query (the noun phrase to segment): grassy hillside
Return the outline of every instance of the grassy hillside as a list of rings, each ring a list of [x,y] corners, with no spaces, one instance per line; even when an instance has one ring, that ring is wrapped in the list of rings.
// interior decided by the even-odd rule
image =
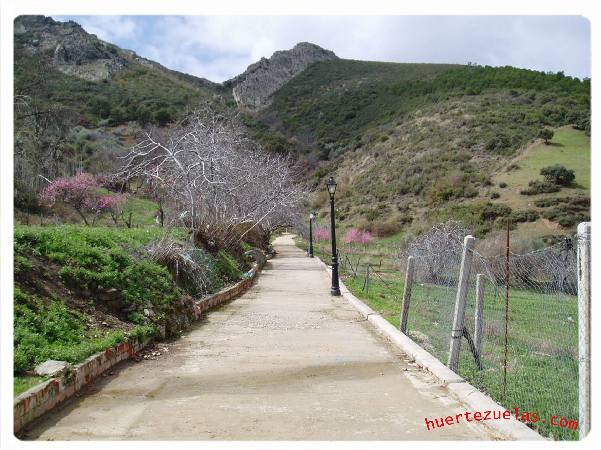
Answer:
[[[557,130],[549,145],[539,142],[529,147],[514,158],[510,164],[511,168],[500,172],[492,178],[495,185],[505,183],[507,187],[496,189],[500,196],[498,200],[514,207],[530,207],[534,205],[534,201],[542,197],[542,195],[527,196],[520,195],[520,191],[525,190],[531,180],[541,179],[540,170],[545,167],[555,164],[559,164],[573,170],[576,176],[574,186],[562,189],[561,193],[554,194],[553,197],[569,195],[587,195],[590,191],[590,162],[591,158],[590,151],[590,137],[579,131],[567,127]]]
[[[182,301],[190,295],[197,295],[185,285],[179,286],[166,266],[151,259],[145,248],[165,236],[165,230],[160,228],[112,228],[69,225],[37,227],[29,226],[16,226],[14,235],[15,281],[14,309],[15,342],[14,367],[16,392],[24,390],[40,379],[31,379],[27,376],[35,365],[49,359],[63,360],[74,363],[132,336],[154,335],[160,327],[167,327],[167,333],[174,333],[182,313]],[[240,278],[242,272],[236,261],[223,251],[214,256],[201,249],[196,249],[193,258],[204,261],[209,292],[213,292]],[[173,237],[183,239],[186,234],[175,230]]]
[[[380,236],[390,235],[408,227],[427,228],[430,222],[458,213],[483,235],[494,229],[498,220],[511,214],[510,207],[495,197],[495,177],[523,150],[535,141],[541,129],[572,125],[582,130],[574,133],[582,136],[590,131],[590,82],[564,76],[508,67],[455,66],[445,65],[380,63],[344,60],[317,62],[275,93],[272,105],[255,118],[263,125],[262,135],[266,135],[265,128],[286,137],[305,165],[310,186],[317,190],[312,207],[321,209],[322,218],[328,215],[323,183],[327,176],[335,175],[339,183],[338,206],[341,226],[356,226],[373,231]],[[585,159],[579,172],[586,172],[589,162]]]

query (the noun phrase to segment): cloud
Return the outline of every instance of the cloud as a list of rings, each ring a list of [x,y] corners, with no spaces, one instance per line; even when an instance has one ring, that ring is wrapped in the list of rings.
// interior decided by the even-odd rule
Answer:
[[[508,65],[547,71],[564,71],[568,74],[580,77],[590,77],[590,25],[586,19],[576,16],[81,16],[72,18],[86,29],[104,39],[126,48],[131,48],[141,55],[159,62],[167,67],[215,81],[223,81],[241,73],[249,65],[262,57],[269,57],[274,51],[290,48],[300,41],[310,41],[333,51],[340,57],[354,59],[405,62],[458,63],[474,62],[493,65]]]
[[[143,31],[136,26],[136,21],[132,18],[125,16],[78,16],[77,20],[73,19],[78,23],[89,33],[97,35],[102,40],[114,43],[125,40],[133,39],[136,35],[136,31]],[[59,15],[55,20],[68,20],[68,18]]]

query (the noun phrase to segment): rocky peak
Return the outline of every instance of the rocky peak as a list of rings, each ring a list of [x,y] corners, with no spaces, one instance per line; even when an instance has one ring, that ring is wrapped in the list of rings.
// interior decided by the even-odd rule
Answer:
[[[314,44],[302,41],[289,50],[277,51],[269,58],[264,58],[249,66],[246,71],[224,84],[232,86],[234,98],[238,105],[253,110],[258,110],[270,104],[272,94],[280,88],[291,79],[307,68],[311,64],[319,61],[335,59],[338,57],[332,51],[326,50]]]
[[[115,45],[102,41],[94,35],[88,33],[79,25],[73,21],[63,22],[56,21],[49,17],[39,16],[20,16],[15,19],[14,29],[15,37],[21,40],[25,49],[31,53],[51,58],[52,64],[60,71],[67,74],[93,81],[104,79],[127,67],[129,57]]]

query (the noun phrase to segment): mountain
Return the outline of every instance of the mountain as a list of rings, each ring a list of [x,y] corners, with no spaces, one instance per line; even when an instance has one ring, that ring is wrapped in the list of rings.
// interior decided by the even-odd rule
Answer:
[[[245,72],[221,84],[174,71],[88,34],[75,22],[60,22],[41,16],[21,16],[15,20],[15,30],[16,158],[15,180],[23,189],[37,189],[30,173],[52,177],[82,169],[94,172],[110,171],[119,153],[134,142],[135,134],[147,125],[168,126],[201,102],[212,102],[224,108],[237,108],[254,137],[269,151],[293,154],[305,183],[316,191],[311,204],[325,218],[328,213],[324,182],[331,174],[338,180],[338,214],[342,227],[358,226],[383,236],[403,231],[419,232],[418,228],[448,217],[461,218],[482,234],[500,227],[510,217],[522,227],[539,227],[534,234],[569,232],[575,220],[586,217],[589,191],[585,180],[588,166],[571,162],[583,159],[590,133],[590,80],[511,67],[437,64],[407,64],[348,60],[307,41],[251,64]],[[560,160],[579,174],[573,187],[527,195],[520,191],[555,189],[544,184],[539,173],[541,160],[549,165]],[[543,128],[557,129],[557,140],[540,149],[537,138]],[[32,123],[32,118],[53,117],[49,124]],[[535,164],[522,158],[541,153]],[[32,140],[32,129],[41,134]],[[25,209],[26,200],[16,204]]]
[[[323,186],[328,176],[335,175],[339,183],[337,200],[339,218],[343,226],[358,226],[384,236],[451,217],[461,218],[482,235],[502,226],[508,216],[521,220],[528,216],[540,226],[535,234],[543,235],[572,230],[573,222],[561,229],[543,218],[554,214],[533,204],[545,197],[565,196],[568,191],[528,196],[518,193],[529,188],[528,183],[541,178],[537,170],[524,174],[519,186],[510,186],[523,201],[505,201],[507,191],[495,185],[495,179],[537,141],[541,129],[574,126],[585,139],[590,131],[590,80],[581,80],[558,73],[547,73],[510,67],[495,67],[472,65],[408,64],[358,61],[338,59],[314,63],[274,93],[271,103],[253,117],[262,136],[272,133],[282,136],[304,164],[308,182],[317,192],[312,205],[326,218],[328,214],[328,200]],[[578,165],[577,160],[588,157],[588,153],[575,152],[566,164],[570,169]],[[547,158],[548,165],[563,159],[561,153],[573,150],[568,146]],[[564,208],[562,215],[586,218],[584,208],[569,212]],[[586,189],[569,191],[571,195],[590,195]]]
[[[226,87],[231,85],[234,98],[238,106],[254,110],[261,109],[269,105],[271,95],[312,64],[321,61],[338,59],[332,51],[326,50],[312,43],[302,42],[294,46],[291,50],[279,51],[275,52],[271,58],[264,58],[248,67],[246,71],[225,83]]]
[[[72,75],[88,81],[99,81],[106,80],[130,68],[140,65],[185,79],[193,84],[211,89],[217,89],[220,85],[201,78],[191,77],[168,69],[155,62],[139,56],[134,51],[122,49],[113,44],[102,41],[94,35],[87,33],[80,25],[73,21],[64,22],[56,21],[49,17],[41,16],[20,16],[15,19],[14,28],[15,37],[18,37],[19,48],[30,54],[45,58],[51,56],[52,66],[66,75]]]

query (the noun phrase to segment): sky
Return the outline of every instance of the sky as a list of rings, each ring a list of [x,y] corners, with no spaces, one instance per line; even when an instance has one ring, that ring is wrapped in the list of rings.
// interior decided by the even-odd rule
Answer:
[[[73,20],[81,25],[86,31],[123,48],[133,50],[141,56],[156,61],[169,68],[217,82],[229,79],[241,73],[253,62],[272,55],[274,51],[292,48],[297,42],[308,41],[333,51],[342,58],[377,61],[404,62],[477,64],[499,66],[507,65],[545,71],[564,71],[567,76],[590,77],[590,22],[581,16],[53,16],[55,20]]]

